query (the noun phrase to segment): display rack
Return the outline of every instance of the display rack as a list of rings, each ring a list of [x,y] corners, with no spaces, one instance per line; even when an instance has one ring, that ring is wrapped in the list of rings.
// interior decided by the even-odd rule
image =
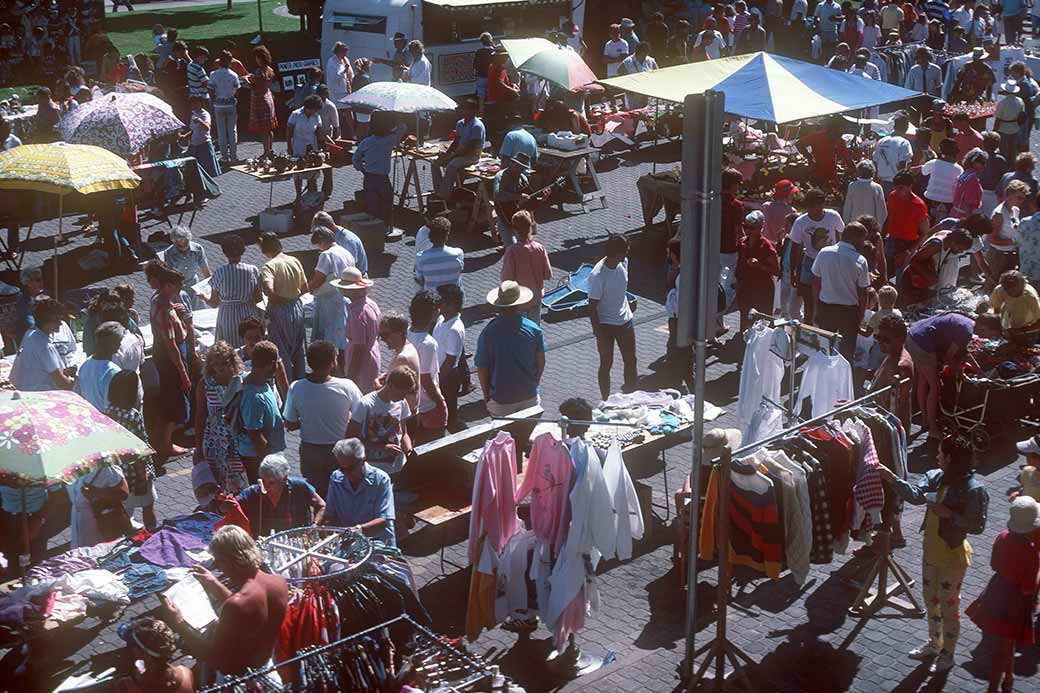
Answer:
[[[484,661],[416,622],[409,615],[401,615],[326,645],[308,648],[288,659],[273,665],[251,671],[243,675],[227,679],[216,685],[203,689],[200,693],[212,693],[247,690],[269,690],[259,682],[278,670],[294,670],[306,660],[338,651],[347,651],[357,646],[359,639],[381,634],[395,641],[395,646],[402,650],[406,649],[411,652],[404,659],[414,658],[439,663],[450,675],[450,680],[439,680],[430,690],[470,691],[489,690],[495,672]],[[284,690],[298,691],[307,690],[306,686],[294,686],[290,683]]]
[[[863,405],[890,391],[907,383],[909,379],[902,379],[894,384],[875,390],[864,396],[837,407],[821,415],[787,428],[762,440],[743,446],[734,451],[724,448],[715,466],[718,498],[718,517],[716,522],[718,554],[718,570],[715,637],[692,653],[690,670],[698,657],[708,654],[687,684],[686,691],[697,691],[708,670],[714,662],[715,675],[711,687],[718,691],[725,685],[727,660],[748,691],[755,691],[744,668],[754,662],[728,638],[727,623],[732,577],[732,567],[729,555],[730,522],[729,511],[729,486],[734,457],[740,457],[768,444],[797,433],[807,427],[824,422],[841,413]],[[847,646],[862,627],[885,606],[895,606],[904,611],[918,610],[910,615],[919,616],[920,608],[910,591],[912,584],[905,571],[892,556],[887,531],[878,531],[878,556],[867,574],[867,578],[850,611],[861,619],[843,645]],[[896,596],[904,592],[910,597],[914,607],[904,608]],[[891,590],[888,586],[888,575],[890,571],[900,583]],[[869,593],[876,576],[877,588],[874,596],[869,598]]]
[[[347,528],[319,526],[311,526],[286,530],[262,539],[258,544],[265,560],[272,572],[285,578],[288,583],[298,585],[315,583],[334,578],[339,579],[353,577],[362,569],[371,557],[373,548],[371,540],[354,530]]]

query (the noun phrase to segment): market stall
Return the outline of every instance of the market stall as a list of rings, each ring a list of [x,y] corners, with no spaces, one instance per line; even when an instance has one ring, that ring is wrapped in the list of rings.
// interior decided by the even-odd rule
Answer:
[[[917,93],[883,81],[867,79],[821,66],[767,53],[755,53],[677,66],[602,80],[600,84],[668,103],[681,104],[687,96],[710,89],[724,93],[728,127],[723,137],[725,166],[737,168],[745,179],[744,192],[749,199],[762,198],[777,180],[785,179],[798,183],[814,178],[813,167],[797,144],[803,136],[822,129],[826,123],[813,123],[815,119],[915,98]],[[861,128],[845,122],[839,129],[850,162],[870,153],[873,138],[859,134]],[[648,213],[661,202],[674,204],[678,201],[669,197],[670,188],[655,181],[643,181],[644,210]],[[811,182],[830,191],[835,200],[844,193],[843,177],[852,174],[839,163],[836,176]],[[682,130],[677,115],[673,115],[668,126],[670,132]]]

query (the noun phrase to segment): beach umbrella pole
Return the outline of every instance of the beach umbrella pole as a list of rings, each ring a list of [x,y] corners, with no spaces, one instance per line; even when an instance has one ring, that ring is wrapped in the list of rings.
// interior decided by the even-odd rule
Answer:
[[[27,583],[27,570],[31,561],[31,557],[28,521],[28,514],[26,508],[26,491],[25,486],[21,486],[21,521],[22,549],[18,558],[18,567],[23,579],[23,584]]]
[[[64,195],[59,193],[59,213],[58,217],[59,227],[59,232],[55,239],[53,251],[54,279],[54,299],[59,301],[58,276],[58,251],[59,243],[63,242],[63,203]]]

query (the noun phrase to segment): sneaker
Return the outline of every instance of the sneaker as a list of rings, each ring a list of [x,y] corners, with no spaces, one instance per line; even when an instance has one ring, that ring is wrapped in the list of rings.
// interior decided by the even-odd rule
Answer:
[[[926,644],[912,650],[908,654],[909,658],[920,661],[927,661],[933,659],[939,655],[939,651],[934,648],[931,644]]]
[[[940,674],[946,672],[955,666],[953,654],[942,650],[932,663],[929,669],[930,674]]]

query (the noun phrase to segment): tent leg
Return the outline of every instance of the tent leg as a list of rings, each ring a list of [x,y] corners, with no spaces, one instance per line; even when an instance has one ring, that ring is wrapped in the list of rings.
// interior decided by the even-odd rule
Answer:
[[[63,242],[63,204],[64,196],[59,193],[59,233],[55,238],[53,252],[54,278],[54,294],[53,299],[60,300],[58,284],[58,248],[60,243]]]

